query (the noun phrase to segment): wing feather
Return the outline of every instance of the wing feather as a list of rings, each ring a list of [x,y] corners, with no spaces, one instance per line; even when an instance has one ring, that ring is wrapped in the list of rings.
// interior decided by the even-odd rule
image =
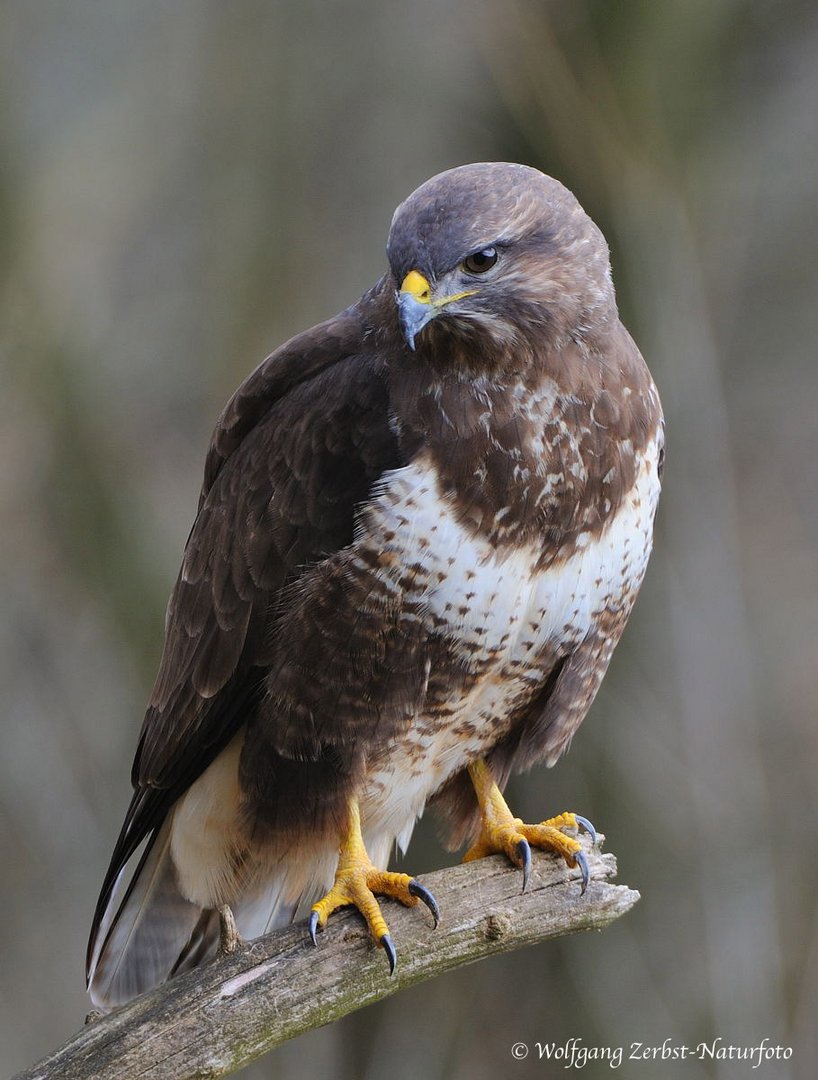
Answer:
[[[89,955],[93,955],[102,919],[121,870],[146,838],[150,848],[171,806],[226,745],[254,707],[269,662],[269,627],[283,590],[309,565],[351,542],[355,509],[384,471],[401,464],[396,439],[388,424],[388,391],[383,363],[365,347],[366,330],[357,306],[287,343],[265,361],[241,386],[220,416],[209,450],[199,508],[167,611],[164,649],[142,729],[132,771],[135,793],[103,884],[92,929]]]

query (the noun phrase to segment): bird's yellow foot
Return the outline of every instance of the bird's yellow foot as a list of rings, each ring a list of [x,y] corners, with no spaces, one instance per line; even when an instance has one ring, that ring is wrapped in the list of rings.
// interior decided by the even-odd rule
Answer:
[[[513,816],[486,763],[480,759],[468,767],[477,796],[481,814],[481,832],[476,842],[465,854],[464,861],[470,861],[495,853],[506,854],[511,861],[523,870],[523,891],[527,886],[531,868],[531,846],[554,851],[563,856],[569,867],[579,866],[582,878],[581,893],[585,892],[589,879],[588,864],[580,843],[563,830],[583,828],[590,834],[592,842],[596,842],[596,831],[587,819],[573,813],[566,812],[537,824],[526,824]]]
[[[415,906],[421,900],[431,912],[436,927],[439,920],[439,910],[433,895],[415,879],[406,874],[378,870],[370,861],[362,839],[358,806],[355,800],[350,801],[347,831],[341,845],[334,884],[330,891],[312,907],[309,922],[309,932],[313,943],[317,944],[316,931],[325,926],[330,915],[339,908],[350,905],[355,906],[364,918],[375,941],[382,946],[389,960],[390,974],[394,972],[397,960],[395,947],[375,894],[391,897],[408,906]]]

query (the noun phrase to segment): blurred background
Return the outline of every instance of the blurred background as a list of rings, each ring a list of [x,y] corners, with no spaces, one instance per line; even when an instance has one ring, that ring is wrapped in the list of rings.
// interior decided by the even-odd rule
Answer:
[[[490,1078],[559,1075],[552,1064],[512,1061],[511,1043],[581,1039],[587,1045],[723,1042],[755,1047],[764,1036],[794,1052],[752,1074],[785,1079],[815,1075],[818,998],[818,791],[818,363],[818,11],[811,0],[638,0],[341,2],[6,0],[0,9],[0,574],[0,866],[0,1072],[7,1076],[42,1056],[78,1029],[86,1010],[82,963],[92,908],[129,795],[130,759],[160,652],[164,609],[195,509],[205,449],[214,420],[235,385],[279,342],[350,303],[381,274],[392,208],[429,175],[467,160],[510,159],[537,165],[569,185],[609,237],[621,311],[657,378],[668,418],[668,460],[654,556],[640,601],[599,698],[567,758],[512,783],[511,805],[530,821],[571,806],[597,822],[620,861],[619,879],[643,893],[637,909],[600,935],[572,938],[462,969],[287,1045],[242,1074],[248,1078]],[[413,872],[447,864],[427,820],[409,852]],[[749,1065],[687,1063],[671,1069],[688,1080],[751,1075]],[[665,1076],[672,1067],[630,1064],[622,1075]],[[608,1065],[587,1066],[586,1077],[610,1076]]]

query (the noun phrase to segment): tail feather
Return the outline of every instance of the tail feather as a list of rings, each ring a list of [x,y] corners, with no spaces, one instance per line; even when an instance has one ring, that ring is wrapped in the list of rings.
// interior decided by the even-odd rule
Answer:
[[[239,933],[246,940],[252,940],[291,923],[296,912],[296,905],[286,903],[281,894],[281,890],[278,882],[269,882],[258,887],[253,893],[246,895],[233,906],[233,911]]]
[[[219,941],[219,918],[217,910],[188,901],[180,890],[171,841],[174,814],[170,814],[144,852],[135,870],[131,872],[132,860],[120,870],[89,948],[88,989],[94,1006],[106,1012],[177,975],[190,970],[216,957]],[[338,849],[328,842],[293,859],[291,850],[268,860],[253,859],[258,875],[254,881],[234,881],[235,893],[231,905],[239,932],[244,939],[249,941],[288,924],[326,891],[333,879]],[[384,844],[375,842],[372,850],[385,857]]]
[[[107,1011],[164,982],[175,969],[181,954],[187,951],[202,917],[202,910],[180,895],[170,852],[170,829],[167,821],[160,830],[131,879],[127,866],[120,872],[104,913],[92,952],[88,976],[88,991],[95,1007]],[[218,918],[216,936],[218,941]]]
[[[126,865],[117,877],[92,946],[88,974],[88,991],[94,1006],[103,1011],[110,1011],[178,974],[191,970],[217,956],[219,940],[219,917],[216,909],[205,909],[187,900],[179,890],[170,844],[172,820],[168,819],[132,874]],[[298,905],[286,900],[283,893],[288,876],[286,872],[279,878],[262,882],[246,892],[232,905],[239,933],[246,940],[251,940],[292,922]]]
[[[191,936],[179,955],[167,977],[171,978],[177,975],[191,970],[215,958],[217,954],[220,937],[220,929],[218,912],[214,909],[203,909]]]

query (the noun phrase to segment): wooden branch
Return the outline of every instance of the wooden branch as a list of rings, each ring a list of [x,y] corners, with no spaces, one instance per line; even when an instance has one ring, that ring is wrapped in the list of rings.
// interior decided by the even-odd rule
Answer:
[[[180,977],[103,1018],[93,1020],[68,1043],[15,1080],[85,1080],[103,1076],[108,1080],[179,1080],[222,1077],[238,1069],[287,1040],[452,968],[502,952],[584,930],[600,929],[630,909],[640,897],[636,891],[608,883],[617,870],[614,856],[591,849],[588,837],[583,838],[592,879],[584,896],[580,894],[577,869],[570,871],[557,857],[535,852],[528,891],[521,893],[521,873],[496,856],[422,876],[422,880],[434,893],[441,909],[441,925],[434,931],[422,905],[410,910],[384,900],[383,906],[398,950],[398,967],[390,978],[385,954],[372,943],[358,915],[351,911],[333,915],[316,948],[311,945],[304,921],[258,940],[238,952]]]

